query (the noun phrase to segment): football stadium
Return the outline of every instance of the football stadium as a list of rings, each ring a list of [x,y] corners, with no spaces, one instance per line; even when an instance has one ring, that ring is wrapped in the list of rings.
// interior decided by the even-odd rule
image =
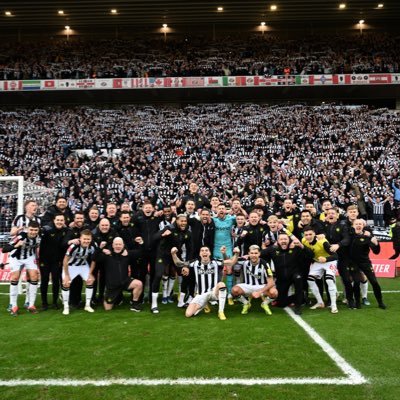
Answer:
[[[103,399],[218,399],[397,400],[400,395],[399,362],[400,296],[400,2],[360,0],[246,1],[111,0],[41,1],[0,1],[0,334],[0,399],[36,400]]]

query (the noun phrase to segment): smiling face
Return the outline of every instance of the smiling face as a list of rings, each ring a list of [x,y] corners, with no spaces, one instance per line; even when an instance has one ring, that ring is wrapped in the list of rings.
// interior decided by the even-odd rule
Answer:
[[[290,240],[288,235],[286,234],[280,234],[278,237],[277,242],[280,247],[285,250],[289,247]]]
[[[249,216],[249,221],[250,225],[252,225],[254,226],[258,224],[260,220],[260,218],[257,212],[251,212]]]
[[[195,205],[194,201],[190,200],[188,200],[185,205],[185,209],[187,213],[191,214],[194,213],[195,209]]]
[[[326,211],[326,220],[331,223],[333,223],[337,222],[338,218],[338,214],[336,210],[332,208]]]
[[[39,232],[39,228],[29,226],[27,230],[27,236],[31,239],[32,239],[38,236]]]
[[[321,207],[322,207],[323,212],[326,213],[326,211],[332,208],[332,203],[328,200],[327,200],[323,202]]]
[[[364,228],[366,225],[364,220],[360,219],[355,219],[355,221],[353,223],[353,227],[356,233],[359,234],[363,232]]]
[[[82,234],[80,237],[80,245],[85,248],[89,247],[89,244],[90,246],[92,240],[92,236],[90,235]]]
[[[215,209],[220,203],[220,201],[218,197],[213,196],[211,199],[210,203],[213,209]]]
[[[293,205],[293,203],[291,199],[285,199],[283,205],[284,210],[287,212],[288,212],[292,211]]]
[[[176,219],[176,224],[179,229],[183,231],[184,230],[186,229],[188,222],[187,223],[187,218],[183,216],[181,216]]]
[[[153,213],[154,209],[153,205],[149,203],[147,203],[143,205],[143,209],[142,209],[145,216],[149,217]]]
[[[57,199],[56,203],[56,207],[60,210],[65,210],[67,206],[67,203],[66,199],[62,198],[58,198],[60,199]]]
[[[250,261],[254,264],[258,263],[260,259],[260,250],[257,246],[252,245],[249,249],[249,257]]]
[[[99,222],[99,229],[101,233],[108,233],[108,232],[110,229],[110,221],[108,219],[104,218]]]
[[[305,212],[304,210],[301,214],[301,221],[303,226],[306,226],[310,224],[312,220],[312,218],[310,212]]]
[[[241,204],[239,200],[233,200],[232,203],[232,210],[236,211],[240,210],[241,206]]]
[[[350,209],[348,210],[347,211],[348,219],[351,221],[355,221],[358,217],[359,216],[359,212],[358,209]]]
[[[199,188],[197,184],[192,182],[189,186],[189,190],[191,194],[196,194]]]
[[[277,217],[275,216],[270,216],[267,221],[267,224],[271,231],[276,232],[278,228],[279,221]]]
[[[114,217],[117,213],[117,206],[114,204],[108,204],[106,208],[106,213],[108,217]]]
[[[74,217],[74,225],[79,228],[81,228],[83,226],[84,222],[84,215],[79,213],[76,213]]]
[[[64,215],[56,215],[53,222],[56,229],[61,229],[65,224],[65,219]]]
[[[225,205],[221,204],[219,204],[217,208],[217,214],[218,218],[223,218],[225,217],[227,213]]]
[[[201,218],[201,222],[204,224],[206,224],[210,222],[211,220],[210,212],[207,210],[202,210],[200,216]]]
[[[312,243],[314,241],[316,234],[313,230],[308,230],[304,232],[304,238],[308,241],[306,242]]]
[[[89,213],[88,214],[90,220],[92,221],[96,221],[98,219],[99,215],[99,210],[97,209],[90,209]]]
[[[246,219],[244,215],[240,215],[236,217],[236,225],[239,227],[243,227],[245,224],[246,223]]]
[[[200,256],[202,263],[208,263],[210,261],[211,253],[208,247],[202,247],[200,250]]]
[[[122,238],[118,237],[115,237],[112,243],[112,247],[115,253],[121,253],[123,251],[124,247],[124,243]]]
[[[124,226],[128,226],[131,220],[130,214],[127,212],[123,212],[122,214],[121,212],[120,220],[122,225]]]

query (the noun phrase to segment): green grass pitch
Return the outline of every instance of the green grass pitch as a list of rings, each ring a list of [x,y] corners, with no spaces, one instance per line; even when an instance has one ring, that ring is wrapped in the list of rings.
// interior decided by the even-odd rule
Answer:
[[[281,309],[273,309],[273,317],[267,317],[256,301],[247,316],[240,315],[240,305],[226,306],[227,321],[218,321],[215,307],[210,315],[202,314],[192,319],[185,319],[183,312],[174,305],[160,305],[160,315],[152,315],[147,304],[141,314],[130,312],[127,304],[107,313],[100,308],[93,315],[80,310],[71,312],[70,316],[63,316],[60,311],[51,310],[34,315],[23,312],[16,318],[9,316],[5,310],[8,303],[7,286],[0,286],[0,330],[2,341],[0,348],[0,380],[25,379],[82,379],[102,380],[120,378],[174,379],[179,378],[297,378],[302,377],[339,378],[344,377],[343,373],[319,346]],[[342,304],[337,315],[331,315],[328,310],[304,311],[302,318],[310,325],[349,363],[369,380],[361,386],[303,385],[242,386],[238,385],[177,386],[171,385],[158,386],[56,387],[34,386],[0,387],[0,399],[160,399],[345,399],[398,399],[400,395],[400,351],[399,347],[400,327],[400,293],[388,293],[383,296],[389,308],[385,311],[377,308],[373,294],[369,294],[372,305],[361,310],[349,310]],[[380,281],[384,290],[400,290],[400,278]]]

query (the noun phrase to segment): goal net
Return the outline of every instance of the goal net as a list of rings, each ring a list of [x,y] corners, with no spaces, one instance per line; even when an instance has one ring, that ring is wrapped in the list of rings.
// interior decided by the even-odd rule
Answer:
[[[0,176],[0,245],[9,240],[9,233],[14,219],[16,215],[24,213],[24,203],[28,200],[35,200],[38,205],[38,216],[43,215],[49,205],[50,205],[54,202],[57,191],[57,189],[52,189],[24,180],[22,176]]]
[[[42,215],[46,211],[47,207],[53,203],[58,189],[50,189],[40,185],[27,181],[21,176],[0,176],[0,266],[4,268],[0,268],[0,281],[8,280],[9,276],[8,260],[8,254],[2,254],[1,247],[10,240],[9,234],[11,229],[14,218],[18,215],[24,213],[24,202],[28,200],[35,200],[39,206],[38,215]]]

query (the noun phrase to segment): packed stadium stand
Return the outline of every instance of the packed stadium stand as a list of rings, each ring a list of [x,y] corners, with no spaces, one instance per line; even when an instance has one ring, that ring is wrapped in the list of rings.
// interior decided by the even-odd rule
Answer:
[[[208,198],[216,194],[223,202],[238,196],[246,207],[250,207],[257,195],[262,195],[268,200],[271,211],[278,209],[281,201],[287,197],[292,197],[301,208],[306,200],[313,200],[319,210],[321,199],[330,198],[344,211],[347,205],[355,202],[372,218],[371,198],[385,202],[385,220],[389,221],[395,212],[392,183],[396,184],[399,161],[400,116],[398,112],[385,109],[370,110],[365,106],[343,106],[327,105],[312,107],[303,105],[273,106],[250,104],[190,105],[182,109],[162,106],[125,106],[112,109],[80,107],[6,111],[0,111],[0,127],[2,152],[0,156],[0,166],[8,175],[22,175],[31,182],[58,190],[59,194],[67,197],[73,210],[86,209],[94,204],[104,204],[108,201],[133,202],[135,209],[146,199],[150,199],[161,208],[183,196],[191,181],[196,181]]]
[[[230,36],[210,41],[203,37],[193,37],[171,38],[166,44],[161,38],[154,38],[129,40],[123,39],[87,41],[81,40],[54,40],[50,43],[42,42],[1,43],[0,48],[0,80],[45,79],[67,79],[141,77],[211,76],[242,75],[297,75],[320,74],[369,73],[398,73],[400,66],[400,55],[397,44],[398,38],[390,34],[373,32],[364,34],[352,33],[341,35],[328,34],[322,35],[306,35],[298,39],[283,37],[278,34],[254,35],[246,37]]]

